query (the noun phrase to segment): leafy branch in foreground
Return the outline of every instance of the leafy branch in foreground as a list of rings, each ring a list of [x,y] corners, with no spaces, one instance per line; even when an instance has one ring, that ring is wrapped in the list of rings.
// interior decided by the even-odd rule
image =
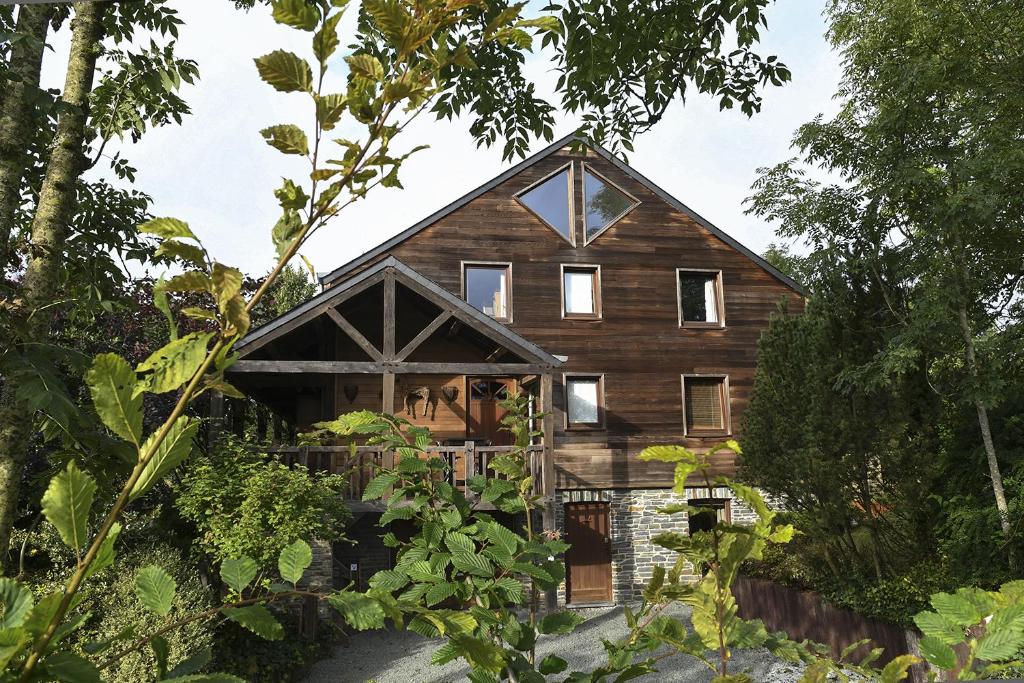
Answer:
[[[370,54],[360,53],[345,57],[349,72],[345,93],[322,92],[328,65],[340,45],[337,29],[346,0],[273,0],[273,17],[279,22],[310,34],[316,69],[292,52],[278,50],[255,60],[261,78],[277,90],[308,97],[314,113],[312,137],[296,124],[274,125],[261,132],[266,141],[281,152],[306,157],[310,170],[308,186],[287,178],[276,194],[283,214],[271,234],[279,259],[267,278],[249,300],[242,295],[242,272],[213,259],[186,222],[173,218],[156,218],[139,229],[160,239],[159,252],[179,262],[186,271],[159,283],[154,301],[168,316],[170,342],[135,367],[113,353],[97,356],[86,379],[102,423],[137,452],[136,461],[113,504],[90,538],[95,481],[72,462],[51,484],[44,501],[44,514],[76,554],[76,567],[63,589],[34,602],[30,593],[13,582],[3,584],[16,599],[18,620],[4,619],[2,666],[23,682],[43,677],[61,680],[93,680],[99,676],[94,662],[60,647],[62,640],[86,621],[87,615],[74,613],[83,581],[114,563],[120,516],[127,505],[143,496],[189,456],[199,423],[185,413],[190,403],[207,390],[240,395],[223,377],[235,358],[231,347],[250,327],[250,313],[288,263],[312,235],[346,207],[377,185],[397,185],[400,165],[420,147],[398,155],[390,150],[397,135],[425,108],[436,93],[441,73],[459,67],[468,45],[451,50],[446,38],[475,16],[466,8],[474,3],[419,2],[414,13],[401,4],[387,3],[388,13],[371,13],[368,21],[378,23],[379,37],[393,56],[386,65]],[[179,336],[167,294],[194,291],[209,297],[210,307],[188,307],[180,312],[209,323],[209,330]],[[168,419],[150,434],[144,434],[141,408],[146,394],[180,392]],[[147,573],[140,594],[161,610],[170,588],[157,569]],[[361,139],[334,138],[340,154],[326,160],[326,134],[346,119],[363,130]],[[269,623],[255,605],[240,612],[257,629]],[[331,595],[330,602],[344,611],[367,597]],[[498,33],[521,22],[516,10],[495,21]],[[482,41],[492,40],[494,33],[481,36]]]

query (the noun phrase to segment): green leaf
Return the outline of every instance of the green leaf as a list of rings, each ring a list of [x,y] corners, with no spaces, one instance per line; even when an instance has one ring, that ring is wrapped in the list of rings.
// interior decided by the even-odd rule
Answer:
[[[452,555],[452,563],[455,568],[461,571],[474,575],[484,577],[490,577],[493,573],[491,563],[482,555],[470,552],[454,552]]]
[[[252,605],[243,607],[223,607],[220,611],[228,618],[266,640],[281,640],[284,636],[284,628],[264,605]]]
[[[308,139],[304,131],[295,124],[282,124],[268,127],[259,132],[268,144],[286,154],[303,155],[309,155]]]
[[[978,659],[991,662],[1002,662],[1017,659],[1024,645],[1024,631],[1009,629],[989,630],[978,642],[978,646],[975,654]]]
[[[237,294],[225,303],[223,312],[226,320],[234,329],[235,333],[240,336],[245,334],[249,329],[251,322],[249,312],[246,307],[247,305],[245,299],[239,294]],[[235,393],[240,393],[236,388]]]
[[[322,129],[326,131],[332,130],[342,117],[347,107],[347,100],[345,96],[340,94],[330,94],[321,96],[317,100],[317,119]],[[301,206],[293,208],[301,208]]]
[[[220,311],[224,312],[230,300],[239,294],[243,281],[243,275],[238,269],[226,266],[218,262],[214,262],[211,274],[214,294]]]
[[[107,536],[102,543],[95,558],[86,572],[85,577],[87,579],[100,572],[113,564],[115,557],[114,546],[122,529],[121,523],[114,522]]]
[[[427,592],[425,596],[425,602],[428,607],[432,607],[442,602],[455,594],[458,590],[459,584],[447,582],[434,584]]]
[[[381,498],[393,485],[399,481],[399,475],[391,473],[386,473],[377,476],[368,483],[363,493],[362,500],[367,501]]]
[[[538,669],[541,674],[548,675],[564,672],[568,665],[567,661],[555,655],[547,655],[541,662]]]
[[[190,238],[198,241],[198,239],[185,222],[175,218],[165,217],[155,218],[143,223],[139,227],[139,232],[147,234],[152,234],[165,239],[176,238]]]
[[[909,667],[920,661],[918,658],[912,655],[901,655],[889,662],[883,669],[879,679],[880,683],[897,683],[907,678]]]
[[[519,536],[500,523],[496,522],[488,526],[486,533],[487,538],[510,554],[515,553],[518,548]]]
[[[105,425],[116,434],[137,447],[141,443],[142,433],[142,411],[143,397],[135,392],[137,379],[135,372],[123,358],[113,353],[97,355],[85,376],[97,413]]]
[[[169,644],[165,638],[161,636],[154,636],[149,643],[153,651],[157,667],[157,679],[161,680],[166,677],[168,660],[170,655],[170,648]]]
[[[212,650],[209,646],[200,650],[177,664],[167,675],[167,679],[173,679],[193,674],[208,665],[212,659]]]
[[[246,680],[230,674],[222,673],[214,673],[210,674],[196,674],[164,679],[162,683],[246,683]]]
[[[284,24],[305,31],[313,31],[320,22],[320,15],[315,6],[304,0],[272,0],[272,16],[277,23]]]
[[[313,49],[314,53],[321,65],[325,65],[330,57],[336,50],[340,43],[337,31],[337,26],[343,15],[340,13],[336,13],[328,18],[320,29],[315,33],[313,41]]]
[[[294,54],[283,50],[278,50],[254,60],[261,78],[270,85],[279,91],[286,92],[310,92],[312,88],[312,73],[311,68],[307,62]]]
[[[27,647],[30,641],[28,634],[25,629],[19,628],[2,628],[0,631],[0,670],[3,670],[11,660]]]
[[[346,61],[350,68],[352,74],[358,79],[375,83],[380,82],[384,76],[384,70],[382,65],[376,57],[368,54],[357,54],[346,57]]]
[[[97,485],[91,476],[81,471],[72,459],[63,471],[52,478],[42,500],[42,512],[57,530],[63,541],[77,553],[87,542],[87,522]]]
[[[258,573],[258,567],[255,561],[247,556],[237,558],[227,558],[221,563],[220,575],[223,581],[237,593],[241,594],[247,586],[251,583]]]
[[[364,595],[348,592],[338,592],[330,595],[328,599],[329,604],[339,612],[350,626],[356,630],[378,629],[384,627],[385,611],[377,601]]]
[[[140,570],[135,581],[135,591],[142,604],[157,615],[164,616],[169,613],[175,596],[176,588],[176,582],[168,573],[158,566],[150,565]]]
[[[200,271],[190,271],[175,276],[158,284],[159,291],[164,292],[203,292],[212,291],[212,281],[207,273]]]
[[[476,549],[474,541],[464,534],[459,532],[451,532],[446,535],[444,542],[447,548],[453,553],[474,553]]]
[[[298,539],[284,548],[281,552],[278,561],[278,567],[282,578],[293,584],[297,584],[312,561],[312,552],[310,546],[305,541]]]
[[[214,333],[192,333],[171,342],[154,352],[135,369],[138,373],[144,375],[142,379],[136,386],[135,392],[163,393],[176,390],[190,380],[204,362],[207,352],[207,346]]]
[[[0,629],[9,629],[21,626],[34,603],[34,597],[31,591],[13,579],[7,578],[0,578]]]
[[[957,661],[955,652],[948,644],[933,636],[924,636],[919,642],[921,654],[928,662],[941,669],[948,670],[955,668]]]
[[[651,461],[657,461],[673,463],[682,462],[688,462],[696,464],[697,460],[695,454],[691,451],[681,446],[671,445],[662,445],[658,446],[650,446],[642,450],[638,456],[640,460]]]
[[[193,440],[200,424],[187,416],[182,416],[172,425],[165,438],[153,453],[131,491],[129,500],[134,500],[146,492],[158,481],[162,479],[190,455],[193,445]],[[153,433],[140,448],[140,453],[149,453],[158,433]]]
[[[931,636],[948,645],[955,645],[964,641],[964,634],[963,629],[943,616],[933,612],[922,612],[914,617],[914,621],[924,636]]]
[[[201,248],[193,245],[172,240],[165,240],[158,248],[155,253],[155,256],[167,256],[173,259],[182,261],[196,267],[202,268],[206,266],[205,254]]]
[[[84,658],[69,651],[59,651],[48,656],[42,661],[42,665],[47,675],[46,680],[59,681],[63,683],[100,683],[101,679],[98,668],[90,662]]]
[[[546,614],[540,621],[538,625],[538,632],[549,635],[556,634],[564,634],[572,632],[584,619],[576,612],[568,610]]]
[[[981,621],[987,614],[982,612],[972,601],[960,594],[938,593],[931,596],[930,601],[936,612],[948,620],[961,626],[971,626]]]
[[[409,583],[409,578],[400,572],[393,570],[382,570],[377,572],[369,579],[370,587],[377,588],[390,592],[402,589]]]

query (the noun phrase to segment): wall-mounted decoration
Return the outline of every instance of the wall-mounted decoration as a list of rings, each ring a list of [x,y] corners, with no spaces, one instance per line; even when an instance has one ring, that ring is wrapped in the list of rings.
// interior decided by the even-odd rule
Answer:
[[[432,395],[431,389],[427,386],[411,388],[406,394],[405,399],[405,405],[407,413],[414,419],[417,417],[417,403],[423,400],[423,417],[427,417],[428,408],[432,410],[430,418],[433,421],[436,417],[437,398]]]
[[[354,384],[346,384],[343,388],[344,395],[350,404],[354,402],[358,394],[358,385]]]
[[[446,404],[450,404],[454,402],[458,396],[458,387],[449,385],[443,387],[441,391],[443,399],[445,400]]]

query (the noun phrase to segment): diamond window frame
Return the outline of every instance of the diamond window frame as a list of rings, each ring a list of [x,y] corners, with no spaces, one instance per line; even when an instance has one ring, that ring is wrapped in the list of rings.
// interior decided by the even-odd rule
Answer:
[[[513,199],[550,229],[559,237],[576,247],[575,179],[575,173],[574,164],[570,161],[554,170],[515,194]],[[568,168],[567,184],[568,212],[570,233],[568,237],[564,235],[551,223],[528,205],[521,197],[560,174]]]
[[[641,201],[622,187],[613,182],[586,162],[581,162],[582,170],[580,177],[581,202],[584,246],[588,246],[640,205]],[[593,175],[631,200],[632,204],[611,220],[601,229],[589,238],[586,222],[586,173]]]

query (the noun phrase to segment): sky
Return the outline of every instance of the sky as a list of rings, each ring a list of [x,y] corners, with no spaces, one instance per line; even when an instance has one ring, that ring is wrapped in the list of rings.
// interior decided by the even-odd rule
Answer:
[[[295,157],[286,157],[265,144],[257,131],[268,125],[308,120],[308,101],[296,94],[279,93],[259,81],[252,59],[280,47],[308,56],[308,35],[273,23],[268,9],[259,7],[245,14],[227,0],[170,0],[184,22],[176,50],[179,55],[198,61],[200,82],[181,91],[194,112],[183,123],[152,130],[138,143],[115,146],[138,170],[136,187],[153,196],[152,213],[186,220],[216,259],[254,275],[266,272],[275,260],[269,233],[280,212],[272,193],[284,176],[300,178],[308,169]],[[635,140],[629,164],[746,246],[760,253],[774,240],[773,228],[757,217],[745,215],[743,204],[760,167],[773,165],[794,155],[789,145],[795,128],[822,112],[827,116],[838,109],[832,98],[840,75],[840,59],[824,39],[823,1],[785,0],[769,6],[759,54],[776,54],[794,73],[790,84],[765,90],[762,111],[749,119],[737,110],[720,111],[716,102],[696,94],[684,104],[675,102],[661,122]],[[502,162],[500,148],[476,148],[465,120],[441,121],[423,115],[401,135],[405,145],[430,144],[430,148],[413,156],[401,169],[404,190],[379,188],[344,212],[302,250],[318,272],[329,272],[501,173],[516,161]],[[66,27],[52,38],[53,52],[46,55],[42,77],[44,87],[61,87],[69,37]],[[545,54],[529,58],[526,68],[542,96],[551,96],[555,78]],[[556,138],[574,131],[577,122],[559,113]],[[350,35],[354,11],[340,27]],[[335,68],[335,87],[341,90],[343,71]],[[539,151],[548,143],[537,139],[531,151]]]

